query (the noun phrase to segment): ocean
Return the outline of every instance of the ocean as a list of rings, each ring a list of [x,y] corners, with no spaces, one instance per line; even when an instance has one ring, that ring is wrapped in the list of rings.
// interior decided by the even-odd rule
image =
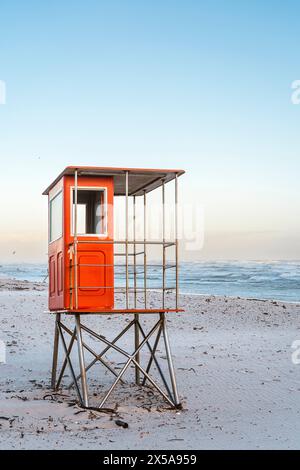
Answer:
[[[180,292],[194,294],[234,296],[263,299],[270,299],[296,302],[300,302],[300,261],[274,261],[270,262],[254,261],[243,262],[239,261],[204,261],[192,263],[182,263],[180,267]],[[47,275],[47,266],[40,264],[5,264],[0,266],[0,276],[32,281],[44,281]],[[159,287],[161,283],[162,270],[158,265],[147,268],[148,287]],[[124,270],[120,265],[115,272],[116,285],[124,285]],[[174,270],[167,270],[167,286],[171,287],[175,285]],[[143,286],[143,266],[138,268],[138,285]],[[134,276],[130,275],[131,286]]]

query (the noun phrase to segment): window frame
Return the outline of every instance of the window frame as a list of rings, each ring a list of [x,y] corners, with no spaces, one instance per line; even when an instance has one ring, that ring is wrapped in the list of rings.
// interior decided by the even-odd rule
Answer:
[[[108,218],[107,195],[107,187],[99,186],[77,186],[78,193],[80,190],[93,191],[102,191],[104,194],[104,219],[105,217],[104,224],[104,232],[100,234],[99,233],[91,234],[85,234],[77,233],[77,237],[87,237],[108,238]],[[70,189],[70,236],[74,238],[74,233],[73,229],[74,225],[73,216],[73,205],[76,206],[73,202],[73,190],[75,193],[75,186],[71,186]]]
[[[59,189],[50,199],[49,197],[48,208],[49,219],[48,224],[49,227],[48,232],[48,245],[52,244],[53,243],[62,238],[63,238],[64,232],[64,210],[63,193],[63,189]],[[51,239],[51,231],[52,223],[51,225],[52,220],[51,215],[51,204],[55,198],[61,195],[61,204],[62,208],[61,213],[61,234],[57,237],[52,240]]]

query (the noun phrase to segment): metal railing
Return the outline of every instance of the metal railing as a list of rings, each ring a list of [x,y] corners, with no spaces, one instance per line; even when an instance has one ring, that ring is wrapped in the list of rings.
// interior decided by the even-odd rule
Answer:
[[[129,241],[129,196],[128,191],[129,185],[128,180],[130,175],[126,170],[124,175],[126,183],[125,206],[125,240],[86,240],[78,239],[77,229],[78,183],[78,173],[75,169],[74,206],[74,241],[69,245],[70,261],[69,267],[70,271],[70,305],[71,309],[78,310],[78,293],[79,289],[114,289],[115,292],[122,292],[125,296],[125,308],[129,310],[130,300],[130,294],[133,294],[133,309],[137,308],[138,293],[142,292],[144,300],[144,308],[148,309],[148,303],[147,294],[149,290],[156,290],[162,292],[162,305],[156,308],[166,308],[166,297],[165,295],[167,291],[175,291],[175,308],[178,309],[179,280],[178,257],[178,179],[176,174],[175,181],[175,229],[174,240],[166,240],[165,219],[166,221],[165,208],[165,180],[161,179],[162,197],[162,241],[156,241],[147,240],[147,205],[146,190],[143,191],[143,240],[136,240],[136,196],[132,194],[133,202],[133,239]],[[109,269],[122,266],[125,270],[124,274],[125,282],[125,286],[118,287],[112,286],[80,286],[78,283],[78,270],[80,266],[91,267],[101,267]],[[78,264],[78,258],[79,246],[84,244],[97,244],[101,245],[108,244],[124,246],[125,250],[119,253],[114,251],[114,257],[125,257],[125,262],[123,265],[119,264]],[[161,267],[162,271],[162,287],[150,287],[148,284],[148,268],[153,267]],[[147,246],[162,246],[162,264],[147,264]],[[166,286],[166,271],[170,269],[175,269],[175,286]],[[175,261],[171,264],[167,264],[167,255],[166,250],[171,247],[175,247]],[[143,287],[138,287],[138,282],[139,276],[142,276]],[[143,256],[143,262],[139,264],[137,262],[139,256]],[[130,286],[130,279],[133,275],[133,287]],[[137,251],[138,245],[143,247],[141,251]],[[129,259],[133,259],[133,264],[129,264]],[[132,252],[128,251],[132,246]]]
[[[122,293],[125,297],[125,308],[137,308],[137,300],[138,294],[142,294],[142,298],[144,301],[144,308],[148,309],[148,302],[147,295],[148,291],[157,291],[162,293],[162,301],[159,307],[164,309],[166,307],[165,294],[168,291],[176,291],[176,278],[173,285],[167,285],[166,280],[166,271],[178,268],[175,263],[166,263],[167,258],[165,252],[166,248],[171,247],[175,247],[175,242],[166,241],[162,242],[142,241],[127,241],[128,250],[133,244],[133,252],[123,253],[114,252],[114,257],[123,257],[125,254],[128,258],[132,258],[132,264],[128,262],[123,264],[111,263],[82,263],[78,262],[80,250],[79,247],[87,243],[99,245],[103,244],[124,245],[125,241],[95,241],[77,240],[77,242],[70,243],[69,247],[71,256],[69,265],[70,273],[70,307],[77,309],[76,302],[78,298],[78,291],[83,289],[87,290],[114,289],[114,293]],[[76,278],[78,281],[78,271],[81,267],[114,269],[114,274],[121,280],[125,281],[125,286],[105,285],[93,286],[76,284]],[[163,263],[147,263],[147,258],[144,257],[144,250],[138,253],[134,248],[141,243],[144,245],[159,245],[163,246]],[[149,286],[149,271],[156,268],[160,273],[159,278],[155,281],[160,282],[160,276],[162,285]],[[144,263],[138,263],[138,258],[143,256]],[[143,285],[138,285],[141,280]],[[130,285],[130,281],[133,281],[133,285]],[[133,299],[129,298],[133,295]]]

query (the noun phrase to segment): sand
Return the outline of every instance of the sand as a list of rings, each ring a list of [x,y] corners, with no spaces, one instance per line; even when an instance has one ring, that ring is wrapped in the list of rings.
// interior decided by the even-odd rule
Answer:
[[[74,390],[53,394],[50,388],[50,376],[54,318],[45,312],[47,308],[47,292],[44,285],[0,279],[0,340],[5,342],[7,351],[6,364],[0,364],[0,449],[237,449],[300,449],[300,365],[293,364],[291,357],[293,350],[291,346],[294,340],[300,339],[300,305],[278,302],[208,296],[181,295],[180,301],[187,311],[183,314],[169,315],[169,327],[180,395],[183,403],[183,411],[171,411],[163,400],[148,389],[128,384],[118,387],[107,404],[116,410],[116,415],[82,411],[75,403],[76,398]],[[90,378],[93,404],[97,404],[102,393],[111,382],[111,376],[98,364]],[[129,319],[116,317],[109,319],[97,316],[85,321],[110,338]],[[112,357],[116,367],[121,367],[124,358]],[[127,423],[129,428],[119,427],[116,423],[117,418]],[[128,379],[128,383],[134,377],[131,370]],[[151,318],[147,317],[146,323],[150,324]],[[98,350],[95,340],[92,346]],[[162,349],[161,360],[165,361]],[[66,377],[64,383],[71,379]]]

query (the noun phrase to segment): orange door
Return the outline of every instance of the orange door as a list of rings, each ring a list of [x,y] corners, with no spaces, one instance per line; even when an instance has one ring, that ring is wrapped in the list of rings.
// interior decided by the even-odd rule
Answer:
[[[113,244],[107,244],[99,245],[92,242],[84,245],[79,244],[78,251],[78,306],[80,309],[105,308],[109,309],[113,307],[114,292],[113,289]]]
[[[68,175],[65,179],[65,230],[66,234],[65,255],[65,307],[75,309],[77,297],[77,308],[89,311],[101,309],[112,309],[114,305],[114,258],[113,235],[113,177],[78,177],[77,206],[77,267],[76,269],[74,240],[75,224],[75,201],[74,178]],[[75,280],[77,276],[77,296],[75,288]]]

